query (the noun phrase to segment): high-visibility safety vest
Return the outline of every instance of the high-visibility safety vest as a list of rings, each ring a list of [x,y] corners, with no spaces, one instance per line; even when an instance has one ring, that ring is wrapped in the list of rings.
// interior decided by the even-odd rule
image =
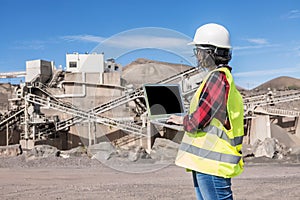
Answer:
[[[242,158],[241,152],[243,136],[244,135],[243,118],[244,114],[242,97],[236,88],[231,74],[228,68],[222,67],[212,71],[211,73],[218,71],[226,73],[226,78],[229,84],[229,90],[227,102],[227,113],[230,124],[230,128],[228,131],[218,119],[214,118],[211,121],[206,127],[193,133],[185,132],[175,161],[175,164],[184,168],[207,174],[228,178],[236,176],[242,173],[244,164]],[[191,101],[190,108],[190,114],[194,112],[197,109],[201,92],[210,74],[209,74],[199,87]]]

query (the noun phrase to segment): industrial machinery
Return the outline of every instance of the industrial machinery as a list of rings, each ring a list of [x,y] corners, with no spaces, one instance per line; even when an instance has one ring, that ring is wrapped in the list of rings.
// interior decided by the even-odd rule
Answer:
[[[26,61],[26,72],[18,73],[14,76],[25,75],[25,83],[15,86],[14,95],[9,100],[9,109],[1,115],[0,128],[2,145],[20,142],[25,148],[30,148],[35,144],[51,142],[60,148],[65,149],[80,145],[91,145],[103,140],[116,140],[125,136],[132,141],[140,141],[147,149],[151,148],[153,137],[161,130],[151,124],[147,116],[143,88],[129,88],[121,84],[121,73],[122,67],[111,59],[104,61],[104,54],[80,54],[76,53],[66,55],[66,69],[56,69],[53,62],[38,60]],[[273,105],[284,102],[300,100],[300,91],[289,91],[276,94],[271,92],[264,94],[244,97],[245,115],[245,121],[250,120],[258,114],[299,117],[300,112],[280,109],[274,109]],[[192,67],[184,71],[157,82],[159,84],[176,83],[181,85],[183,97],[187,107],[193,94],[206,73],[201,69]],[[2,74],[1,77],[13,77],[13,74]]]

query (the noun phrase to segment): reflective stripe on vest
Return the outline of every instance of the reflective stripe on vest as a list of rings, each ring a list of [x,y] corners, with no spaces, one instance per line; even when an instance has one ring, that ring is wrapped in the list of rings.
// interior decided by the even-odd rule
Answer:
[[[238,164],[241,158],[241,156],[237,156],[228,154],[225,154],[208,150],[201,148],[185,143],[181,143],[180,148],[180,150],[187,152],[188,152],[199,157],[203,157],[204,158],[213,160],[223,162],[234,164]]]
[[[220,138],[228,142],[232,146],[236,146],[242,144],[243,138],[243,136],[238,136],[232,139],[230,139],[224,131],[214,126],[210,125],[209,125],[203,129],[203,131],[209,134],[213,134],[216,135]]]

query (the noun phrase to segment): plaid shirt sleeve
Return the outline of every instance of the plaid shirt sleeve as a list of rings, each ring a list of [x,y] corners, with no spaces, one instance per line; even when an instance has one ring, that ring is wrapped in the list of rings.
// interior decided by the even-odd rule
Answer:
[[[211,120],[215,117],[221,121],[225,123],[227,114],[226,111],[226,107],[229,88],[229,85],[227,81],[226,76],[223,72],[215,71],[217,72],[212,73],[205,84],[202,91],[200,95],[198,107],[196,111],[184,117],[183,124],[185,131],[194,132],[207,126]]]

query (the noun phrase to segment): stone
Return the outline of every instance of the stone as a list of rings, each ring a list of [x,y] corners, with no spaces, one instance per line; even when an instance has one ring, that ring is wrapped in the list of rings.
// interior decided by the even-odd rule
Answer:
[[[167,139],[161,138],[157,138],[154,143],[154,144],[150,153],[150,157],[153,159],[160,161],[175,161],[175,157],[176,158],[179,146],[179,144]]]
[[[81,146],[77,147],[76,147],[69,150],[63,151],[61,151],[60,156],[60,157],[67,158],[72,156],[73,157],[79,157],[83,155],[86,155],[87,153],[87,149],[85,147]]]
[[[97,144],[91,145],[87,148],[87,152],[88,156],[94,159],[103,160],[107,160],[111,158],[112,154],[115,154],[116,152],[116,150],[114,146],[109,142],[102,142]]]
[[[21,146],[22,145],[17,144],[16,145],[2,146],[0,148],[0,156],[3,157],[12,157],[17,156],[23,153]]]
[[[149,158],[147,153],[145,149],[141,146],[137,146],[133,148],[128,152],[128,159],[133,162],[134,162],[140,159],[145,159]]]
[[[37,145],[29,151],[27,153],[27,157],[43,158],[52,157],[58,157],[60,155],[60,151],[55,147],[48,145]]]
[[[276,142],[274,138],[267,138],[262,142],[259,140],[256,141],[253,146],[254,146],[253,151],[253,155],[254,153],[255,157],[260,157],[264,156],[269,158],[273,158],[274,154],[276,150]]]

